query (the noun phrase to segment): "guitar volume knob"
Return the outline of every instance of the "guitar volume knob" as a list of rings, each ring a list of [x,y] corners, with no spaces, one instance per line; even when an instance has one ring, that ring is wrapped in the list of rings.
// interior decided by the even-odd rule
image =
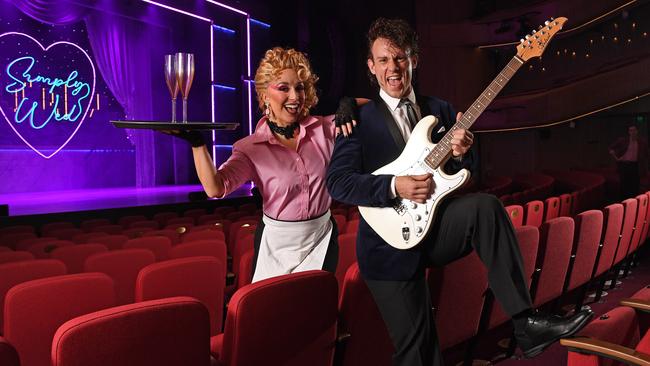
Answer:
[[[415,221],[420,221],[422,217],[420,215],[416,214],[414,217]]]
[[[411,202],[411,207],[412,209],[416,209],[417,207],[417,203],[415,202]]]
[[[416,234],[422,234],[423,230],[423,228],[418,226],[418,227],[415,228]]]

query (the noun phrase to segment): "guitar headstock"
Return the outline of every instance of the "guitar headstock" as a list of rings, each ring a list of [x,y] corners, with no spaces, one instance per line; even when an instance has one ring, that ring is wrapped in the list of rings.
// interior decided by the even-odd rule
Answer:
[[[531,34],[526,35],[525,39],[521,39],[520,43],[517,47],[517,56],[525,62],[532,58],[541,56],[550,40],[554,37],[554,35],[562,29],[563,24],[567,21],[567,17],[561,17],[556,19],[551,18],[550,20],[546,21],[544,25],[539,27],[538,30],[533,30]]]

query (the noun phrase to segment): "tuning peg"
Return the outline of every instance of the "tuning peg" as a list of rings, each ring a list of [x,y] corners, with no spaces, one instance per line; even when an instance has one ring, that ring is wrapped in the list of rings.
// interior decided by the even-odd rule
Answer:
[[[535,34],[536,32],[536,30],[533,30],[532,33]]]
[[[549,21],[545,21],[544,25],[548,26],[550,22]]]
[[[552,17],[549,19],[552,21],[555,19]]]
[[[523,38],[521,40],[520,38],[520,43],[524,43],[525,42]]]
[[[542,24],[541,26],[540,24],[538,27],[538,30],[543,28]]]
[[[527,41],[530,37],[530,35],[526,35],[525,38]]]

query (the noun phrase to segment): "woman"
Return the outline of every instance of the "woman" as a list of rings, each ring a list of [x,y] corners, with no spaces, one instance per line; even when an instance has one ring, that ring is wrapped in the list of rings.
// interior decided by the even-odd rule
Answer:
[[[192,143],[195,166],[200,180],[209,197],[223,197],[251,179],[259,189],[263,200],[264,215],[255,235],[255,266],[253,282],[283,274],[314,269],[322,269],[335,272],[338,258],[337,227],[329,211],[331,200],[325,185],[325,177],[336,135],[336,129],[333,116],[323,117],[310,115],[309,111],[318,101],[315,84],[318,79],[311,69],[309,61],[304,54],[295,50],[276,47],[266,52],[256,72],[255,81],[258,103],[264,114],[252,135],[245,137],[234,144],[231,157],[216,171],[207,149],[198,133],[183,133],[179,135]],[[340,108],[337,112],[337,120],[351,121],[352,110],[345,119]],[[342,128],[345,135],[350,131],[346,128]]]

